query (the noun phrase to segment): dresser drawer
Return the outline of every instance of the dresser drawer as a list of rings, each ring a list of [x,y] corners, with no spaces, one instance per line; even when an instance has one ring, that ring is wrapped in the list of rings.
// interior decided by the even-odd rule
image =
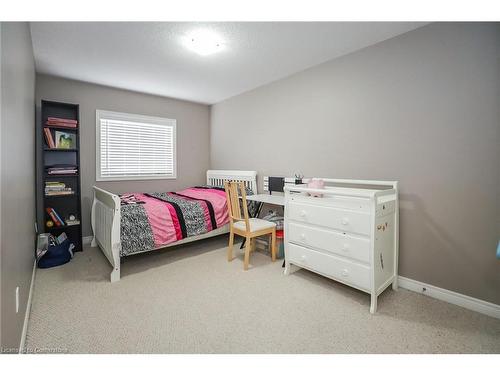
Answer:
[[[309,247],[312,247],[353,259],[367,263],[370,263],[370,240],[366,238],[355,237],[345,233],[336,232],[326,229],[294,223],[289,223],[287,235],[288,241]]]
[[[290,202],[287,208],[287,214],[290,219],[301,222],[329,227],[342,231],[347,231],[366,235],[370,235],[370,214],[366,213],[340,209],[326,206],[321,206],[311,205],[294,202]]]
[[[289,262],[308,269],[317,272],[353,286],[357,287],[369,292],[371,286],[370,279],[370,267],[347,260],[344,260],[333,255],[329,255],[313,250],[289,243],[287,247],[287,257]]]

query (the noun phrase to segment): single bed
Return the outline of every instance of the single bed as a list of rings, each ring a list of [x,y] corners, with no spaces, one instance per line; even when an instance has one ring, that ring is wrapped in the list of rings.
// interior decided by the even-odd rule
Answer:
[[[188,188],[177,192],[159,193],[130,193],[118,195],[94,186],[94,198],[92,206],[91,219],[93,238],[91,245],[101,249],[113,268],[110,277],[112,283],[120,280],[120,261],[121,257],[187,243],[223,234],[229,232],[227,205],[223,189],[224,181],[242,181],[251,193],[257,194],[256,171],[208,170],[206,185]]]

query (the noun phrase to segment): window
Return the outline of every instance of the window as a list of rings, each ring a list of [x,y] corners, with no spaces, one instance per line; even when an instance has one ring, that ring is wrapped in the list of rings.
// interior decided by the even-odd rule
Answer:
[[[96,115],[96,181],[117,180],[167,179],[176,178],[176,120],[138,115],[97,110]]]

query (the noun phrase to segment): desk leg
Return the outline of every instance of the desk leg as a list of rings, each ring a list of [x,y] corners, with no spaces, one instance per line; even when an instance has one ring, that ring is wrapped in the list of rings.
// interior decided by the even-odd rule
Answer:
[[[253,218],[259,217],[261,211],[263,206],[263,202],[258,202],[258,203],[257,207],[255,211],[251,216]],[[245,247],[246,239],[247,238],[244,238],[242,243],[240,247],[240,249],[243,249]]]

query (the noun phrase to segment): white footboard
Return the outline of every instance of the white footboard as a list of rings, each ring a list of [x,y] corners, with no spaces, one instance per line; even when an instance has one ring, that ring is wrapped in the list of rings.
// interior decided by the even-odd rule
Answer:
[[[91,245],[92,247],[99,246],[112,266],[113,270],[110,277],[112,282],[120,280],[120,251],[121,247],[120,236],[120,198],[116,195],[95,186],[93,188],[94,194],[94,198],[92,206],[91,219],[91,223],[94,236]]]

